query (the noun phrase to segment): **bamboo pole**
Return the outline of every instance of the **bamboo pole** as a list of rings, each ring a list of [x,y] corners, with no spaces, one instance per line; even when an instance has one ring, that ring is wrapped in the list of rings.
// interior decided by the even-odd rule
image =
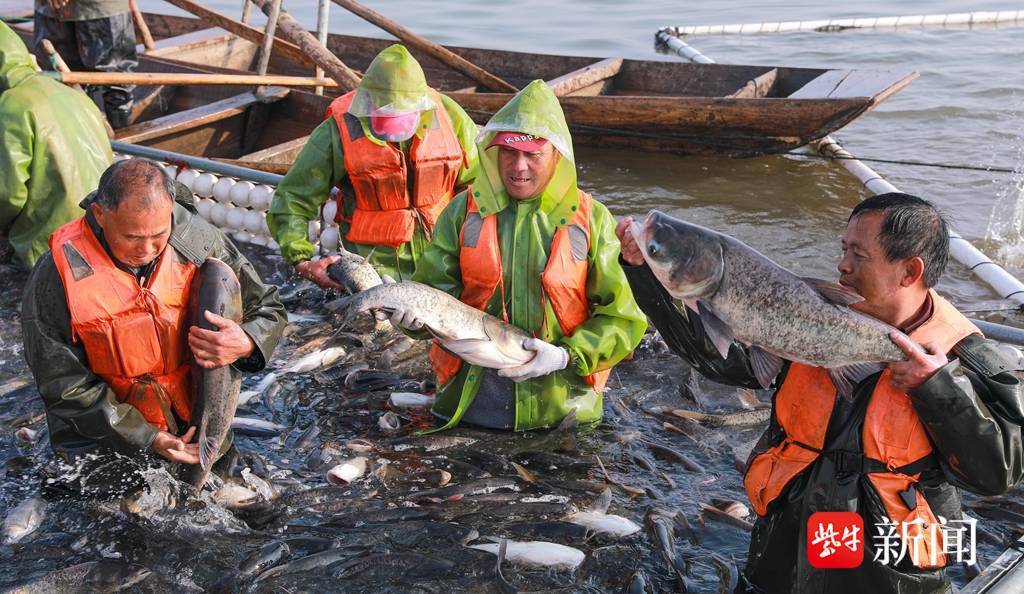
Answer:
[[[325,47],[327,47],[329,23],[329,14],[330,4],[329,0],[318,0],[317,25],[317,29],[316,36],[319,42]],[[315,78],[323,78],[323,71],[321,67],[317,66],[314,73]],[[318,86],[314,89],[314,93],[318,95],[323,95],[323,87]]]
[[[263,31],[240,22],[220,13],[205,7],[191,0],[165,0],[169,3],[198,17],[212,26],[220,27],[231,33],[256,44],[261,43],[264,36]],[[279,38],[274,38],[273,49],[289,59],[303,65],[314,66],[314,62],[304,51],[295,45]]]
[[[954,259],[971,270],[1004,299],[1012,301],[1024,308],[1024,284],[986,256],[950,227],[949,253]],[[819,153],[837,162],[853,175],[859,179],[867,190],[873,194],[900,192],[897,188],[846,150],[829,135],[813,144]],[[657,37],[675,51],[677,47],[666,41],[677,41],[686,47],[676,52],[681,56],[690,60],[689,55],[695,55],[711,63],[715,62],[690,46],[670,36],[664,30],[657,32]]]
[[[483,85],[487,89],[498,92],[514,93],[519,90],[513,85],[468,61],[440,45],[432,42],[409,29],[360,4],[354,0],[331,0],[336,4],[390,33],[409,45],[435,58]]]
[[[338,86],[333,79],[277,75],[245,75],[196,73],[78,72],[47,72],[41,73],[70,85],[116,85],[131,84],[148,86],[217,85],[308,87],[323,86],[333,88]]]
[[[343,63],[339,58],[330,52],[321,44],[293,18],[286,12],[282,11],[277,20],[277,25],[284,36],[297,45],[313,60],[314,64],[321,66],[328,75],[337,82],[340,89],[347,92],[355,89],[359,85],[360,77]],[[272,0],[252,0],[264,13],[270,15]]]
[[[800,32],[833,32],[851,29],[896,29],[914,27],[946,27],[1009,24],[1017,24],[1024,23],[1024,10],[1013,10],[1009,11],[958,13],[947,14],[857,18],[756,23],[719,25],[687,26],[667,27],[663,30],[674,36],[690,35],[751,34]]]
[[[129,6],[133,19],[134,23],[142,38],[144,46],[147,52],[155,48],[155,44],[153,38],[142,13],[138,7],[136,0],[129,0]]]
[[[250,0],[243,0],[242,12],[240,20],[242,24],[248,24],[252,5]]]
[[[260,49],[257,74],[261,76],[266,75],[269,64],[273,42],[276,30],[282,0],[272,0],[271,8],[268,14],[268,20],[265,28],[263,40]]]

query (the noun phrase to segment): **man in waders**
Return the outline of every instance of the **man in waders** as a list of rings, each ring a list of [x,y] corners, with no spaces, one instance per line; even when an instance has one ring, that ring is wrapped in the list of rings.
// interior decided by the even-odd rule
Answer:
[[[602,391],[612,367],[636,348],[648,324],[633,298],[618,261],[620,244],[614,235],[614,221],[606,207],[578,188],[570,134],[557,98],[543,81],[537,80],[522,90],[490,120],[480,135],[481,173],[471,187],[456,197],[438,220],[433,241],[420,260],[413,279],[450,293],[466,303],[505,320],[533,335],[523,346],[537,353],[527,364],[498,372],[466,364],[434,343],[430,355],[439,387],[433,413],[445,422],[444,429],[465,421],[488,428],[526,430],[555,426],[573,410],[580,422],[596,421],[602,417]],[[391,315],[392,324],[415,331],[423,325],[410,313],[400,309]]]
[[[199,461],[194,427],[184,432],[191,419],[190,358],[206,369],[232,365],[244,372],[263,370],[286,325],[286,312],[278,300],[276,287],[263,284],[252,266],[223,233],[197,215],[189,191],[149,160],[133,159],[113,164],[101,177],[98,190],[82,202],[86,215],[59,228],[50,238],[51,251],[43,255],[28,280],[21,309],[24,352],[45,406],[52,448],[63,461],[72,463],[91,453],[89,465],[98,466],[112,460],[125,461],[147,451],[174,463],[195,464]],[[220,329],[214,332],[186,325],[191,279],[208,256],[219,259],[232,268],[240,282],[243,306],[241,325],[207,311],[207,319]],[[78,488],[89,491],[87,477]],[[98,492],[112,487],[98,484]]]
[[[952,592],[945,568],[972,553],[951,544],[970,527],[963,522],[958,487],[983,495],[1001,494],[1015,485],[1024,472],[1021,441],[1024,403],[1019,365],[934,290],[948,260],[949,233],[946,222],[929,202],[907,194],[891,193],[866,199],[853,210],[842,238],[839,284],[864,298],[850,307],[899,328],[925,350],[895,332],[891,337],[908,358],[862,378],[855,386],[852,401],[838,396],[826,370],[788,361],[776,380],[771,422],[748,458],[743,484],[757,516],[740,592],[828,594],[896,593],[913,594]],[[638,301],[671,348],[702,373],[718,382],[758,388],[747,348],[734,343],[723,360],[697,317],[678,307],[644,262],[625,219],[617,228],[627,275]],[[862,562],[845,561],[846,552],[860,549]],[[843,551],[844,564],[834,565],[828,557]],[[847,512],[841,516],[815,516],[822,512]],[[976,546],[965,539],[962,547]]]
[[[325,288],[343,288],[327,276],[326,268],[338,258],[332,255],[313,262],[315,248],[308,238],[309,222],[317,219],[321,207],[331,196],[331,188],[337,186],[337,213],[341,242],[346,250],[366,256],[379,273],[397,280],[408,280],[431,237],[439,215],[455,192],[473,180],[477,160],[476,125],[454,101],[428,87],[422,68],[402,45],[395,44],[380,52],[371,63],[357,89],[334,100],[328,108],[327,119],[317,127],[277,189],[267,217],[268,226],[286,261],[294,264],[299,274]]]

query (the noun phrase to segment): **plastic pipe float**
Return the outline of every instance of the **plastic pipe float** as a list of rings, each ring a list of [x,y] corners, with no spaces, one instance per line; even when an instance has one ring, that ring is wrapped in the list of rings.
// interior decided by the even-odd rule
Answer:
[[[228,176],[251,181],[255,183],[276,187],[284,176],[275,174],[215,161],[199,157],[117,141],[110,141],[113,151],[128,155],[147,158],[156,161],[185,164],[191,168],[223,176]]]
[[[1008,11],[980,12],[923,15],[855,18],[819,20],[772,22],[739,24],[668,27],[661,30],[673,36],[692,35],[753,34],[800,32],[833,32],[851,29],[890,29],[932,27],[969,27],[980,25],[1024,24],[1024,10]]]
[[[951,228],[950,233],[950,255],[984,281],[1001,297],[1024,307],[1024,284],[986,256]],[[900,191],[879,174],[857,159],[829,135],[813,144],[820,154],[837,162],[860,180],[867,190],[875,194]],[[700,63],[715,63],[711,59],[662,30],[657,33],[656,37],[683,58],[692,60],[689,56],[694,55],[708,61]],[[677,49],[680,44],[686,48]]]

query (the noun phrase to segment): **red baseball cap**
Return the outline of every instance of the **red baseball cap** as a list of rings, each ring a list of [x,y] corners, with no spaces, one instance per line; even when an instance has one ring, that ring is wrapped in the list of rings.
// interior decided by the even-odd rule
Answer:
[[[503,146],[526,152],[533,152],[539,150],[548,143],[548,140],[537,136],[515,132],[498,132],[487,147],[488,148],[495,146]]]

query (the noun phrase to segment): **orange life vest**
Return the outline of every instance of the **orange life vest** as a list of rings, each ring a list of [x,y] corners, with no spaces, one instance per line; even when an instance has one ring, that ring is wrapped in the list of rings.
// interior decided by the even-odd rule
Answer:
[[[556,231],[552,240],[547,263],[541,277],[544,298],[549,302],[564,336],[570,336],[576,328],[590,317],[590,307],[586,294],[590,240],[591,195],[579,190],[579,204],[571,220]],[[483,311],[494,293],[503,282],[502,262],[497,227],[497,215],[481,218],[470,187],[467,191],[467,217],[460,232],[460,267],[463,290],[459,300]],[[435,340],[431,347],[429,358],[441,385],[447,383],[461,368],[462,360],[445,350]],[[573,255],[570,229],[574,227],[582,232],[587,240],[587,251],[581,260]],[[586,382],[598,391],[602,391],[610,373],[609,369],[585,377]],[[467,221],[481,226],[475,244],[467,245],[466,237]]]
[[[148,422],[165,431],[177,429],[171,411],[187,423],[191,417],[190,361],[187,343],[187,311],[189,287],[197,268],[191,261],[180,261],[174,249],[168,246],[161,255],[145,287],[140,286],[134,275],[117,268],[83,217],[64,225],[51,235],[50,245],[55,264],[63,282],[71,320],[72,340],[82,342],[90,371],[105,381],[115,393],[119,401],[129,403],[140,411]]]
[[[439,94],[434,93],[436,126],[427,130],[423,137],[413,136],[408,158],[392,143],[381,145],[366,137],[359,119],[347,113],[356,91],[352,91],[332,101],[327,110],[328,117],[333,117],[341,136],[346,173],[355,193],[355,209],[345,238],[352,243],[370,245],[386,245],[392,248],[411,241],[417,221],[430,234],[440,213],[451,199],[459,172],[465,162],[465,155]],[[408,183],[407,159],[412,169],[412,183],[411,196]],[[342,195],[338,192],[338,220],[343,212]]]
[[[863,456],[870,467],[865,467],[865,474],[880,497],[897,535],[907,534],[907,552],[916,566],[923,568],[943,567],[946,563],[939,523],[920,491],[915,488],[916,506],[912,511],[901,497],[920,478],[922,462],[931,457],[932,445],[908,395],[892,387],[890,380],[891,371],[886,368],[881,375],[867,405],[862,431]],[[782,442],[754,458],[745,474],[744,485],[753,507],[760,516],[766,515],[768,506],[781,494],[790,481],[816,461],[824,452],[826,435],[836,396],[836,390],[825,369],[793,362],[775,396],[775,417],[785,436]],[[918,343],[933,342],[946,354],[965,337],[980,331],[942,297],[932,290],[933,316],[909,335]]]

